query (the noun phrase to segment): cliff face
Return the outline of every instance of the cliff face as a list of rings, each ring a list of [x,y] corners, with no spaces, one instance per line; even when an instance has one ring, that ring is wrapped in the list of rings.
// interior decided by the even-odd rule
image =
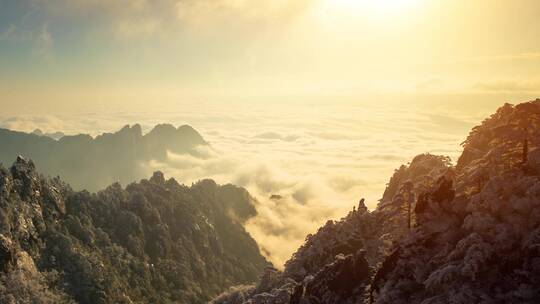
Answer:
[[[37,174],[33,163],[20,157],[9,170],[0,167],[0,303],[165,303],[169,302],[188,303],[204,303],[229,286],[254,282],[268,264],[259,252],[258,246],[241,225],[256,213],[247,190],[230,185],[220,186],[209,180],[202,181],[190,187],[180,185],[174,179],[166,180],[158,171],[151,179],[131,184],[125,188],[115,184],[96,194],[74,191],[58,178],[48,179]]]
[[[399,253],[394,264],[376,284],[376,303],[537,303],[540,299],[540,294],[536,287],[540,278],[538,263],[539,253],[537,249],[539,244],[540,212],[540,189],[538,153],[540,142],[540,100],[514,106],[505,105],[471,132],[464,144],[464,151],[457,164],[455,177],[445,176],[419,199],[418,204],[424,206],[417,211],[419,226],[398,245]]]
[[[126,126],[115,133],[106,133],[94,138],[88,135],[63,136],[57,140],[36,133],[30,134],[3,129],[0,129],[0,163],[9,164],[20,154],[35,161],[40,172],[52,176],[60,176],[73,187],[79,190],[86,189],[90,191],[96,191],[116,182],[120,182],[124,185],[143,178],[148,174],[142,165],[151,160],[164,160],[167,156],[167,151],[179,154],[189,153],[196,154],[196,147],[207,144],[199,133],[189,126],[183,126],[176,128],[171,125],[165,124],[157,126],[147,134],[143,135],[141,125]]]
[[[469,303],[537,303],[540,299],[540,293],[536,287],[540,278],[540,177],[540,100],[514,106],[506,105],[472,131],[464,144],[464,151],[456,166],[452,166],[447,158],[430,155],[420,155],[409,164],[396,170],[376,210],[368,213],[362,201],[359,207],[337,222],[330,221],[315,234],[307,237],[306,242],[287,263],[283,272],[270,268],[257,286],[234,289],[214,300],[214,303]],[[346,279],[335,285],[337,277]],[[338,267],[347,263],[348,267]]]

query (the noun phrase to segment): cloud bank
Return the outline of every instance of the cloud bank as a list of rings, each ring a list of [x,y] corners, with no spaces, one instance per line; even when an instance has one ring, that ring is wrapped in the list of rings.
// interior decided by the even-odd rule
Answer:
[[[429,152],[449,155],[455,158],[460,152],[460,144],[468,132],[469,127],[480,118],[468,112],[453,112],[447,108],[436,109],[431,103],[429,112],[423,107],[375,106],[371,103],[331,104],[257,104],[214,103],[195,106],[177,104],[170,108],[162,107],[140,111],[96,112],[73,115],[0,117],[0,126],[18,130],[31,131],[38,127],[44,132],[62,131],[68,134],[82,132],[94,135],[119,129],[126,124],[141,123],[144,131],[158,123],[189,124],[202,133],[211,146],[200,150],[199,157],[170,154],[165,162],[152,161],[141,165],[150,173],[158,169],[182,183],[189,184],[204,178],[211,178],[222,184],[231,183],[246,187],[257,201],[256,205],[259,215],[247,223],[247,228],[257,241],[265,255],[277,266],[281,266],[304,240],[307,234],[312,233],[329,219],[336,219],[344,215],[364,197],[370,208],[375,207],[393,170],[420,153]]]

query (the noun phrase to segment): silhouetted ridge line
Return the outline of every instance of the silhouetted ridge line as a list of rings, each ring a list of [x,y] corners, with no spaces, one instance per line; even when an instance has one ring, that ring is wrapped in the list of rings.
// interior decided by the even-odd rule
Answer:
[[[0,162],[8,164],[19,154],[35,160],[39,170],[45,174],[52,176],[60,176],[77,189],[97,190],[115,182],[126,184],[144,178],[149,172],[146,166],[150,160],[167,161],[167,153],[198,155],[197,147],[209,145],[201,135],[191,127],[186,125],[176,128],[169,124],[158,125],[145,135],[139,123],[132,126],[127,125],[117,132],[113,133],[104,133],[93,138],[89,135],[81,134],[61,137],[57,140],[40,135],[41,131],[30,134],[0,128]]]

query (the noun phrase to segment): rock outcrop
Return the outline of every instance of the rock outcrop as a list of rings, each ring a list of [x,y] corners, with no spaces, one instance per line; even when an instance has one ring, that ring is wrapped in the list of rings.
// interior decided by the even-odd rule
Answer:
[[[3,235],[0,234],[0,270],[4,272],[7,272],[15,263],[15,251],[13,242],[8,238]]]

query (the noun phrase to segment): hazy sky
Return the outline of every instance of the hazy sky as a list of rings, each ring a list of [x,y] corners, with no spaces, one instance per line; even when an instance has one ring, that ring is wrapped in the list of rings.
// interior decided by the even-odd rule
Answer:
[[[415,0],[124,0],[0,0],[0,104],[9,105],[4,111],[44,111],[88,108],[113,103],[123,105],[160,100],[219,100],[241,96],[257,98],[287,96],[354,96],[366,94],[492,94],[495,100],[515,96],[535,96],[540,90],[540,2],[536,0],[499,1],[493,0],[441,0],[437,1]]]

